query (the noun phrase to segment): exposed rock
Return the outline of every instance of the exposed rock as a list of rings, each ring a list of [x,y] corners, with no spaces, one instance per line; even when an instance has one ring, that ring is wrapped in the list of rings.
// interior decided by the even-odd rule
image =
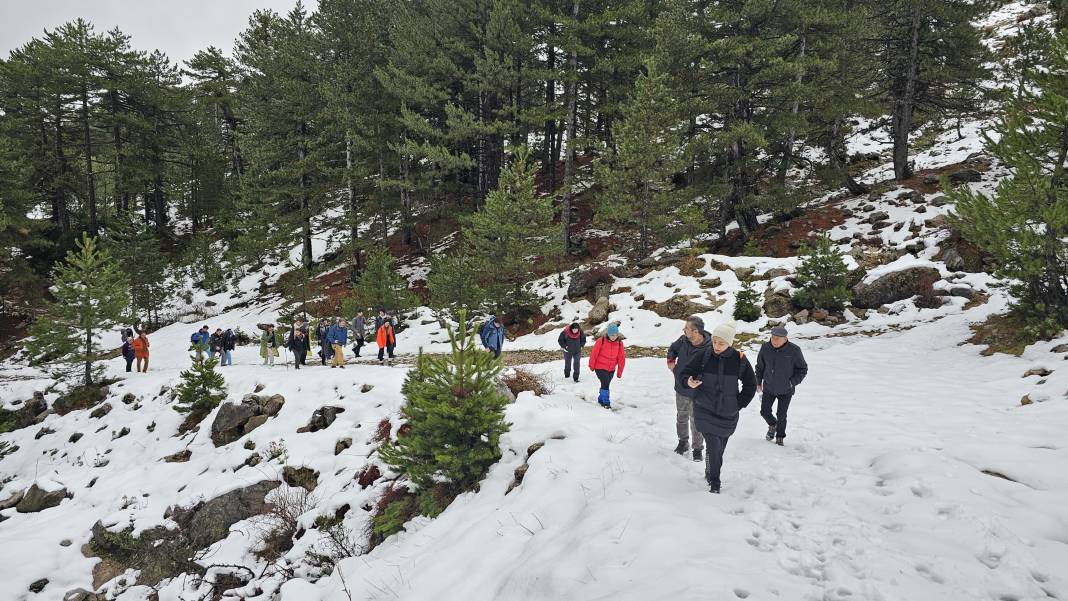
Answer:
[[[211,438],[216,447],[222,446],[237,440],[243,435],[245,423],[256,414],[255,405],[249,404],[244,401],[240,404],[226,403],[220,406],[216,417],[211,427]]]
[[[764,298],[763,310],[766,315],[772,318],[781,318],[789,315],[793,309],[790,297],[787,292],[778,292],[770,290],[765,291]]]
[[[46,491],[37,486],[37,484],[33,484],[25,493],[16,506],[17,513],[33,513],[57,506],[60,504],[63,499],[72,497],[64,487],[53,491]]]
[[[192,453],[190,449],[186,449],[164,457],[163,460],[169,463],[183,463],[189,461]]]
[[[825,310],[821,309],[816,309],[811,312],[811,319],[815,321],[823,321],[829,317],[829,312]]]
[[[596,325],[606,321],[610,312],[611,308],[607,297],[603,297],[598,299],[588,314],[587,320],[590,325]]]
[[[60,415],[64,415],[73,411],[81,409],[87,409],[93,407],[103,401],[109,395],[109,386],[103,386],[91,385],[89,386],[80,386],[72,390],[59,398],[54,402],[52,407],[53,411]]]
[[[969,286],[954,286],[949,289],[949,295],[951,296],[964,298],[968,300],[973,300],[978,296],[978,292],[973,288]]]
[[[870,224],[874,225],[885,220],[889,219],[888,213],[884,211],[880,211],[873,213],[867,217],[866,221]]]
[[[44,436],[49,435],[55,433],[55,430],[47,426],[43,426],[34,436],[36,441]]]
[[[341,407],[333,406],[324,406],[314,411],[307,425],[298,429],[297,433],[314,432],[325,429],[335,421],[337,414],[343,413],[345,409]]]
[[[806,308],[793,315],[793,319],[796,324],[802,325],[806,324],[809,320],[809,312]]]
[[[261,462],[262,458],[259,454],[253,453],[248,456],[245,461],[243,465],[250,467],[253,467],[257,465]]]
[[[707,277],[698,280],[699,285],[703,288],[716,288],[722,285],[722,280],[718,277]]]
[[[124,437],[130,433],[130,429],[125,426],[116,432],[113,430],[112,437],[113,440]]]
[[[580,271],[572,274],[567,292],[567,298],[573,300],[586,297],[595,291],[600,284],[611,284],[613,277],[610,271],[604,267],[599,266]]]
[[[360,389],[360,393],[365,393],[369,392],[374,389],[374,385],[368,384],[363,384]]]
[[[21,429],[39,423],[47,414],[49,408],[41,392],[34,392],[31,398],[23,403],[21,407],[13,411],[0,408],[0,433]]]
[[[662,303],[658,303],[651,301],[647,301],[643,302],[640,308],[652,311],[658,315],[665,318],[684,320],[691,315],[711,312],[717,307],[722,305],[726,301],[721,299],[712,300],[712,306],[703,305],[695,303],[687,296],[677,295]]]
[[[258,483],[226,493],[209,501],[197,505],[190,509],[172,511],[172,518],[181,525],[188,525],[187,531],[196,548],[202,548],[226,537],[231,526],[239,521],[264,513],[268,507],[264,500],[265,496],[279,485],[279,481],[263,481]]]
[[[49,584],[49,580],[47,578],[43,578],[33,582],[29,586],[29,591],[36,594],[41,592]]]
[[[0,511],[6,510],[16,506],[23,497],[23,491],[19,490],[15,490],[8,498],[0,501]]]
[[[969,168],[965,168],[954,172],[949,175],[949,179],[952,184],[972,183],[982,181],[982,175],[979,171]]]
[[[278,414],[282,408],[285,402],[284,396],[276,394],[269,397],[263,404],[264,414],[267,416],[274,416]]]
[[[1051,349],[1051,352],[1058,353],[1068,353],[1068,344],[1061,344]]]
[[[791,272],[785,268],[772,268],[763,273],[762,277],[766,279],[773,279],[778,277],[782,277],[789,276]]]
[[[736,276],[740,280],[744,280],[752,278],[755,272],[755,268],[751,267],[738,267],[733,270]]]
[[[247,434],[265,423],[269,419],[269,415],[255,415],[246,422],[243,427],[243,433]]]
[[[254,393],[258,393],[264,390],[265,389],[265,385],[261,383],[259,383],[255,385],[254,389]]]
[[[932,295],[932,285],[941,278],[939,271],[930,267],[917,266],[889,273],[880,277],[869,284],[861,283],[853,287],[854,296],[853,305],[862,308],[876,308],[917,295]]]
[[[106,601],[107,597],[104,593],[94,593],[80,588],[66,592],[63,597],[63,601]]]
[[[966,266],[963,258],[957,250],[953,248],[948,248],[942,253],[941,258],[948,270],[961,270]]]
[[[72,543],[71,539],[64,539],[59,542],[60,546],[64,547],[68,547],[72,545]]]
[[[112,408],[111,403],[105,403],[94,409],[90,414],[90,418],[99,419],[111,412]]]
[[[122,398],[122,402],[127,405],[133,404],[138,398],[132,393],[126,393]]]
[[[317,485],[319,474],[316,470],[308,467],[301,467],[285,466],[282,473],[283,481],[290,486],[295,487],[301,487],[310,492],[314,490]]]
[[[1034,376],[1044,377],[1048,376],[1053,373],[1051,369],[1041,368],[1033,368],[1024,373],[1023,378]]]
[[[499,379],[496,384],[496,389],[498,393],[506,398],[508,403],[513,403],[516,399],[516,395],[507,385],[503,380]]]
[[[344,451],[351,447],[353,443],[352,438],[347,437],[337,441],[335,445],[334,455],[340,455]]]

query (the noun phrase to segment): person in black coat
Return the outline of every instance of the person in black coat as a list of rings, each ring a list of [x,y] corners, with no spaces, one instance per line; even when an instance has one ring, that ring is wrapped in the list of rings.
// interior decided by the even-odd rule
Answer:
[[[295,327],[289,335],[289,340],[286,341],[286,346],[293,354],[293,364],[298,370],[303,365],[308,365],[304,362],[308,355],[308,351],[311,350],[311,343],[302,329]]]
[[[573,382],[579,382],[580,364],[582,349],[586,343],[586,336],[578,323],[572,323],[559,334],[558,343],[564,352],[564,375],[565,379],[571,376],[573,371]]]
[[[121,340],[122,338],[122,355],[126,363],[126,372],[131,372],[135,354],[132,344],[135,337],[132,328],[127,328],[122,331]]]
[[[759,352],[755,374],[758,392],[762,392],[761,407],[761,414],[768,426],[766,440],[770,441],[774,439],[777,445],[783,446],[786,433],[787,413],[796,388],[804,379],[808,372],[808,367],[800,348],[788,340],[786,327],[779,326],[772,329],[770,342],[763,344]],[[772,406],[778,402],[776,415],[772,415]]]
[[[752,366],[744,354],[732,348],[736,329],[732,322],[716,327],[712,333],[712,345],[706,348],[705,352],[693,357],[682,373],[689,387],[695,391],[694,402],[694,421],[705,442],[705,476],[711,492],[719,494],[721,485],[720,477],[724,451],[728,440],[737,428],[740,409],[747,407],[756,394],[756,380]]]

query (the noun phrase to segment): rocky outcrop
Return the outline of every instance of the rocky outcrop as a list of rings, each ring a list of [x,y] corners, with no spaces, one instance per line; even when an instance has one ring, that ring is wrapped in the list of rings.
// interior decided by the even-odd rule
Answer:
[[[863,283],[857,284],[853,289],[854,296],[852,304],[857,307],[868,309],[872,309],[917,295],[929,295],[933,293],[932,288],[934,283],[941,278],[940,271],[931,267],[918,266],[888,273],[867,284]]]
[[[589,312],[587,320],[590,325],[596,325],[606,321],[611,310],[611,306],[607,297],[600,297]]]
[[[345,411],[344,407],[330,406],[324,406],[314,411],[307,425],[297,429],[298,433],[315,432],[328,428],[335,420],[337,415]]]
[[[663,318],[678,319],[682,320],[692,315],[707,313],[722,305],[725,301],[719,299],[712,301],[712,306],[698,304],[692,301],[689,297],[681,295],[676,295],[670,299],[661,303],[657,303],[652,301],[645,301],[640,308],[652,311]]]
[[[301,467],[285,466],[282,473],[283,481],[288,485],[294,487],[300,487],[310,492],[314,490],[317,485],[319,474],[316,470],[308,467]]]
[[[48,405],[41,392],[34,392],[31,399],[24,402],[21,407],[13,411],[0,408],[0,433],[13,431],[39,423],[48,413]]]
[[[65,488],[61,488],[57,490],[47,491],[41,488],[37,484],[33,484],[22,496],[15,507],[17,512],[22,513],[36,513],[59,505],[64,499],[73,497]]]
[[[226,537],[231,526],[238,522],[266,512],[270,507],[265,501],[266,495],[280,484],[278,481],[262,481],[255,484],[231,491],[206,502],[202,502],[190,508],[173,508],[169,510],[170,518],[177,522],[188,535],[194,548],[200,549]]]
[[[265,423],[269,417],[276,415],[282,408],[285,402],[284,398],[280,395],[273,395],[269,397],[264,397],[254,394],[247,394],[240,403],[226,403],[221,405],[211,428],[211,438],[216,447],[231,443]]]
[[[54,412],[60,415],[64,415],[73,411],[83,409],[87,409],[95,406],[104,400],[109,395],[109,386],[90,385],[88,386],[80,386],[72,390],[55,401],[52,408]]]
[[[789,293],[785,291],[776,291],[769,289],[765,291],[764,298],[763,310],[766,315],[771,318],[780,318],[790,315],[794,307],[793,307]]]

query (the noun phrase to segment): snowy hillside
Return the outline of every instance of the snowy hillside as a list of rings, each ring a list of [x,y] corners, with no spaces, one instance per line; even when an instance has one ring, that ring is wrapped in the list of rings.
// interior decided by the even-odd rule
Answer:
[[[371,549],[371,517],[406,484],[376,454],[382,442],[400,432],[401,386],[416,352],[447,352],[448,336],[430,308],[416,309],[399,332],[396,365],[378,365],[374,342],[343,369],[325,369],[313,354],[298,372],[287,354],[272,368],[261,364],[258,344],[239,346],[224,374],[229,394],[193,431],[179,431],[185,417],[174,409],[174,390],[189,365],[189,335],[203,324],[258,333],[257,324],[278,321],[283,301],[264,292],[293,265],[275,264],[242,275],[228,293],[172,299],[181,320],[151,333],[150,372],[126,374],[121,357],[106,361],[106,377],[114,379],[103,398],[75,404],[49,375],[16,356],[0,364],[0,417],[14,426],[0,435],[0,601],[175,601],[245,599],[258,601],[656,599],[730,599],[802,601],[1025,600],[1068,599],[1068,450],[1063,441],[1068,411],[1068,338],[1033,344],[1016,357],[971,343],[975,327],[1010,307],[1006,284],[991,275],[946,226],[953,208],[939,188],[941,176],[988,194],[1009,171],[982,153],[987,121],[971,120],[938,135],[915,156],[916,177],[893,184],[885,132],[859,133],[848,141],[850,154],[879,153],[859,179],[875,187],[870,195],[848,197],[839,190],[811,200],[801,216],[777,224],[764,215],[760,256],[727,256],[679,244],[636,263],[610,251],[582,266],[534,282],[545,298],[542,320],[505,342],[505,362],[543,375],[553,389],[542,396],[523,391],[506,410],[511,429],[501,440],[502,457],[475,492],[463,493],[436,518],[417,517]],[[786,325],[811,367],[794,400],[784,448],[767,443],[757,400],[745,410],[725,453],[722,495],[709,495],[701,464],[676,454],[674,386],[661,354],[681,334],[686,315],[697,314],[711,327],[731,319],[742,282],[750,278],[762,300],[762,317],[740,325],[737,347],[753,360],[773,325]],[[862,294],[840,314],[799,311],[789,303],[799,261],[794,244],[824,230],[843,253]],[[618,321],[633,356],[613,388],[614,410],[598,407],[594,374],[584,369],[579,384],[563,378],[556,337],[573,320],[593,330]],[[984,21],[996,46],[1018,29],[1017,17],[1030,6],[1010,2]],[[313,237],[315,260],[341,248],[334,230],[322,226]],[[423,258],[401,270],[412,281],[427,275]]]

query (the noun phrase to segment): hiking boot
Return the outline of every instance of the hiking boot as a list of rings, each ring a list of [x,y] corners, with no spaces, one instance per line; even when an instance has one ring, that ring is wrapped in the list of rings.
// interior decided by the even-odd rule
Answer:
[[[769,426],[765,437],[768,442],[772,442],[775,437],[776,431],[776,426]]]
[[[720,494],[720,486],[718,485],[712,484],[714,485],[710,485],[710,493],[715,494]]]
[[[696,462],[703,461],[703,453],[702,449],[694,449],[692,455],[692,459]]]
[[[775,442],[776,445],[780,446],[784,446],[784,437],[776,437]]]
[[[681,455],[685,453],[689,448],[689,443],[688,439],[680,439],[678,444],[674,451],[676,453]]]

